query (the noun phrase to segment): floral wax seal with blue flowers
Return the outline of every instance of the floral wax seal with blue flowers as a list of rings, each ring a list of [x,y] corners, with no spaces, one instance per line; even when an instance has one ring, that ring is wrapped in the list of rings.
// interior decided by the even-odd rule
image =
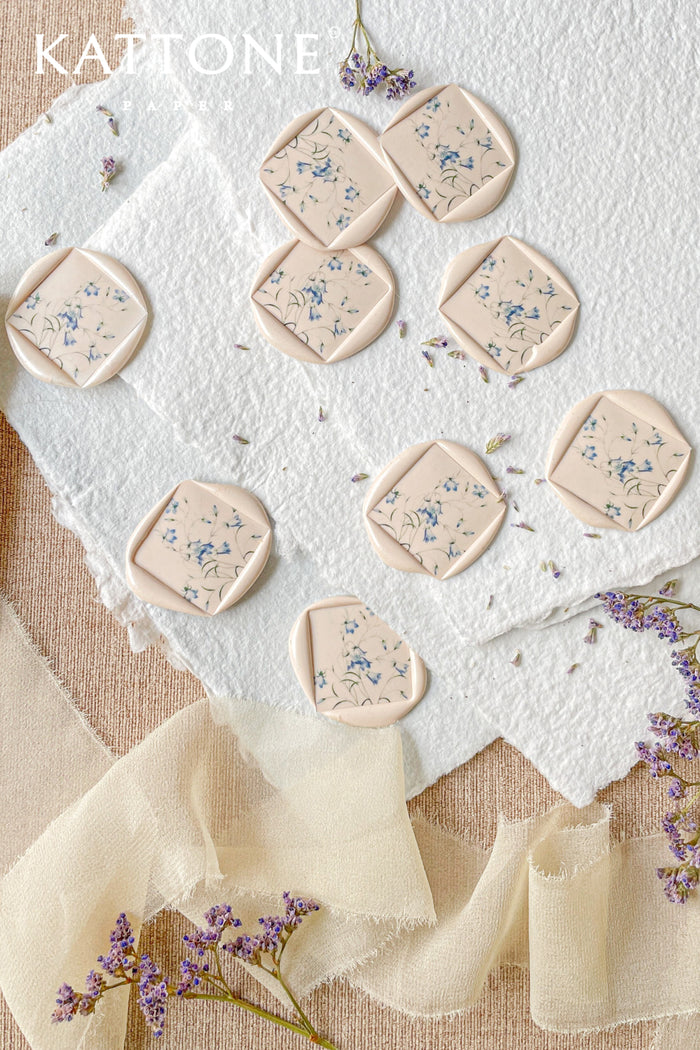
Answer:
[[[427,88],[412,97],[401,108],[380,137],[380,144],[388,165],[404,197],[420,213],[437,222],[456,222],[476,219],[490,212],[505,195],[515,170],[515,147],[507,127],[486,104],[456,84]]]
[[[616,390],[595,394],[578,403],[567,416],[553,440],[548,457],[546,477],[564,504],[577,518],[594,527],[636,531],[648,524],[665,510],[678,493],[690,464],[691,449],[669,413],[650,396],[636,391]]]
[[[260,177],[267,195],[285,223],[300,240],[318,249],[329,248],[335,250],[357,247],[371,238],[385,220],[394,201],[398,189],[386,166],[375,133],[362,121],[340,110],[325,108],[304,114],[291,123],[276,139],[260,169]]]
[[[463,349],[482,366],[504,375],[515,376],[549,363],[565,350],[574,334],[580,305],[572,286],[544,255],[517,238],[506,236],[498,240],[470,248],[453,259],[446,269],[440,290],[438,308],[453,335]]]
[[[392,461],[373,483],[364,503],[364,520],[372,546],[386,565],[404,571],[422,573],[444,581],[459,574],[483,554],[500,529],[506,514],[505,498],[481,460],[474,452],[454,442],[437,440],[411,446]]]
[[[356,597],[340,596],[318,601],[304,610],[295,623],[289,639],[290,658],[298,680],[317,712],[350,725],[378,727],[389,725],[406,715],[424,696],[427,680],[425,664],[398,634]]]
[[[46,382],[74,388],[95,386],[115,375],[134,353],[143,336],[148,316],[146,301],[135,279],[123,265],[105,254],[85,249],[67,248],[53,252],[39,260],[24,274],[9,302],[5,322],[9,342],[20,363],[34,376]]]
[[[357,353],[378,337],[390,320],[394,305],[395,284],[392,272],[380,255],[365,245],[354,249],[319,250],[296,240],[287,243],[267,258],[254,280],[251,301],[258,326],[271,344],[286,354],[306,362],[324,364],[335,363]]]
[[[142,600],[161,607],[194,615],[214,615],[233,606],[253,586],[268,561],[272,540],[272,527],[262,504],[251,492],[236,486],[187,480],[180,483],[149,511],[130,538],[126,554],[126,577],[128,586]]]

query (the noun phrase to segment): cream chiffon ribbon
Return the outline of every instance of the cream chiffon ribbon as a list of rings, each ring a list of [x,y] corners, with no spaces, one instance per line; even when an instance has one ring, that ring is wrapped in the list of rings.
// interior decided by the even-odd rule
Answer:
[[[177,908],[198,924],[206,907],[227,900],[247,923],[276,904],[283,889],[318,898],[324,906],[291,941],[285,957],[289,981],[301,994],[341,973],[372,996],[412,1015],[442,1015],[467,1008],[477,1000],[489,971],[503,963],[529,967],[532,1018],[543,1028],[566,1032],[588,1031],[635,1020],[667,1018],[659,1048],[680,1047],[695,1025],[682,1016],[700,1010],[700,904],[675,907],[665,903],[653,869],[668,857],[661,836],[611,843],[608,809],[596,804],[581,812],[565,804],[526,822],[500,822],[493,848],[487,852],[421,819],[410,821],[404,799],[400,734],[393,728],[365,731],[238,701],[195,703],[166,722],[117,762],[78,715],[5,603],[0,608],[2,785],[10,834],[2,839],[4,874],[0,882],[0,986],[32,1049],[119,1050],[125,1038],[128,995],[117,991],[104,999],[93,1018],[51,1026],[55,991],[64,979],[79,986],[105,944],[117,913],[126,910],[136,928],[163,908]]]

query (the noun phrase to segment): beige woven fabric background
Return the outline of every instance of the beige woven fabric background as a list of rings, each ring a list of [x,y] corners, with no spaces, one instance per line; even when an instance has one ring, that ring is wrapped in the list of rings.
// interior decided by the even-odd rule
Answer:
[[[175,671],[156,650],[135,656],[129,649],[126,634],[99,602],[78,541],[51,518],[49,493],[27,450],[0,415],[0,588],[15,606],[32,637],[96,730],[115,753],[123,754],[165,718],[201,696],[201,687],[190,674]],[[641,1024],[581,1038],[541,1032],[529,1020],[527,973],[504,969],[490,976],[481,1003],[463,1016],[435,1021],[415,1021],[375,1004],[339,980],[315,993],[308,1008],[319,1029],[344,1050],[391,1048],[398,1050],[526,1050],[650,1050],[654,1026]],[[107,46],[115,33],[129,31],[121,19],[122,0],[4,0],[0,97],[0,148],[32,123],[69,84],[55,71],[40,77],[34,74],[34,32],[44,32],[50,41],[62,31],[71,35],[56,54],[68,69],[74,65],[90,32],[96,32],[112,65],[117,61],[117,48]],[[560,799],[525,758],[500,740],[462,768],[443,778],[411,803],[409,808],[485,846],[493,840],[498,812],[517,818],[540,812]],[[224,1006],[182,1003],[174,1012],[159,1047],[183,1050],[238,1046],[253,1050],[280,1050],[302,1044],[293,1036]],[[628,836],[644,834],[657,829],[664,802],[639,766],[627,778],[603,792],[601,798],[614,804],[616,832]],[[146,933],[148,948],[168,973],[176,971],[180,936],[187,926],[178,916],[161,916]],[[0,1001],[0,1046],[6,1050],[26,1050],[27,1045],[5,1005]],[[135,1050],[152,1043],[137,1008],[131,1008],[127,1048]],[[242,977],[241,992],[273,1008],[274,1004],[252,978]],[[27,951],[40,932],[28,931]]]

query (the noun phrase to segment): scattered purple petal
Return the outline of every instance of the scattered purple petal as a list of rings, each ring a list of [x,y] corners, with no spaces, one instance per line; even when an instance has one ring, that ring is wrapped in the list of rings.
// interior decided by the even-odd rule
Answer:
[[[241,445],[245,445],[249,444],[249,440],[235,433],[233,436],[233,440],[237,443]]]
[[[421,343],[420,345],[435,348],[446,348],[448,344],[448,339],[444,336],[437,336],[431,338],[428,340]]]
[[[559,579],[561,575],[561,571],[557,567],[554,562],[550,560],[547,565],[547,567],[555,580]]]
[[[44,242],[45,246],[50,247],[54,246],[56,243],[59,235],[58,232],[54,232]]]
[[[545,482],[546,479],[542,478],[536,478],[535,480],[534,478],[534,483],[537,487],[538,486]]]
[[[240,344],[235,343],[234,345],[234,349],[248,351],[250,348],[247,346]]]
[[[103,192],[106,190],[116,174],[116,162],[112,156],[102,158],[102,170],[100,171],[101,183],[101,188]]]
[[[398,320],[396,323],[398,328],[399,334],[399,338],[402,339],[406,336],[407,328],[407,324],[405,320]]]
[[[447,356],[454,359],[461,360],[466,360],[466,355],[463,351],[459,350],[453,350],[448,352]]]
[[[427,350],[422,350],[422,355],[426,360],[431,368],[435,367],[434,366],[434,361],[431,355]]]
[[[677,591],[679,580],[677,579],[668,580],[659,591],[660,596],[668,598],[673,598]]]
[[[570,675],[580,666],[579,663],[573,663],[568,669],[566,673]]]
[[[595,533],[585,533],[582,535],[586,538],[600,539],[602,535]]]
[[[511,664],[515,667],[519,667],[521,665],[521,661],[522,655],[520,650],[516,650],[514,656],[511,660]]]
[[[322,407],[319,407],[318,417],[318,421],[322,423],[326,421],[327,417]]]
[[[506,467],[506,473],[511,474],[518,475],[522,475],[526,473],[524,469],[511,466]]]
[[[479,365],[479,372],[480,376],[484,383],[489,383],[489,375],[487,369],[483,365]]]
[[[101,105],[96,105],[96,111],[109,118],[113,118],[113,114],[110,110],[105,107]]]
[[[508,386],[509,389],[514,389],[518,385],[523,382],[525,378],[524,376],[516,375],[509,381]]]
[[[114,118],[110,117],[107,122],[107,125],[112,134],[116,137],[120,136],[119,135],[118,127]]]
[[[369,475],[365,473],[357,473],[352,476],[350,480],[354,483],[362,481],[367,479]]]
[[[511,523],[511,527],[515,527],[529,532],[534,533],[534,528],[527,524],[523,521],[516,523]]]
[[[494,596],[493,594],[490,594],[486,608],[487,610],[491,609],[493,604]]]

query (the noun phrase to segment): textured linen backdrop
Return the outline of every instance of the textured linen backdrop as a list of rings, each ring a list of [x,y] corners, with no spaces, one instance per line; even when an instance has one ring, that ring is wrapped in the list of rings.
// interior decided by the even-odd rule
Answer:
[[[0,587],[16,608],[34,640],[95,730],[114,753],[122,755],[167,717],[201,696],[201,687],[190,674],[175,671],[155,649],[135,656],[129,649],[126,633],[96,600],[96,587],[82,560],[82,548],[74,536],[56,524],[50,513],[50,495],[31,459],[11,428],[1,419]],[[577,1037],[541,1032],[528,1018],[528,975],[512,968],[491,975],[481,1003],[463,1016],[435,1021],[412,1020],[376,1004],[339,980],[315,993],[309,1008],[318,1028],[345,1050],[375,1047],[429,1047],[435,1050],[482,1046],[492,1050],[597,1050],[601,1048],[641,1050],[652,1046],[653,1024],[639,1024],[596,1035]],[[121,20],[121,0],[50,0],[44,3],[10,0],[4,6],[2,81],[0,85],[0,145],[4,147],[42,112],[69,84],[54,70],[41,77],[34,76],[34,32],[45,32],[48,42],[63,31],[71,34],[61,53],[65,66],[74,65],[90,32],[104,42],[129,28]],[[498,812],[516,819],[538,813],[560,800],[521,754],[500,741],[414,799],[408,808],[485,847],[493,842]],[[241,1013],[213,1004],[198,1004],[178,1010],[159,1045],[181,1049],[233,1045],[274,1050],[292,1045],[293,1037]],[[599,796],[614,806],[614,831],[622,837],[655,832],[664,803],[640,767]],[[171,971],[179,955],[178,939],[187,926],[175,915],[160,916],[144,933],[147,949]],[[23,1050],[27,1045],[4,1004],[0,1012],[0,1044],[10,1050]],[[151,1039],[136,1007],[130,1011],[128,1050],[150,1045]],[[274,1002],[252,978],[243,978],[242,992],[274,1009]],[[107,47],[108,60],[116,65],[118,50]],[[27,933],[40,940],[40,926]]]

